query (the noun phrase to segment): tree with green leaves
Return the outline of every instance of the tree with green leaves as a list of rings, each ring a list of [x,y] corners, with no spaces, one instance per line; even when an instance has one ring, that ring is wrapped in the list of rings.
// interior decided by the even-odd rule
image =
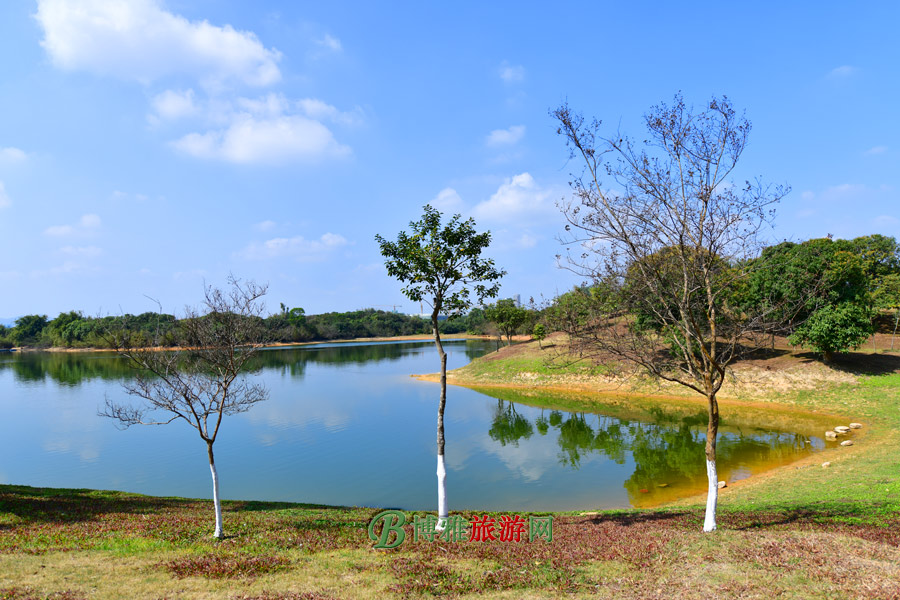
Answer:
[[[864,252],[866,237],[850,241],[817,238],[800,243],[784,242],[764,249],[760,256],[751,262],[752,271],[745,289],[743,302],[747,309],[773,307],[766,326],[770,333],[787,335],[792,345],[808,345],[822,354],[825,362],[830,362],[836,352],[843,352],[861,345],[872,333],[871,275],[879,271],[879,263],[872,252]]]
[[[546,330],[545,326],[541,323],[537,323],[534,327],[532,333],[532,337],[539,342],[539,348],[542,349],[542,342],[546,337]]]
[[[444,528],[448,516],[445,461],[444,412],[446,401],[446,377],[447,357],[441,342],[438,317],[443,314],[457,314],[486,299],[496,297],[499,290],[499,280],[506,272],[496,268],[492,259],[481,257],[491,240],[490,232],[476,233],[474,219],[463,220],[457,213],[444,225],[441,221],[442,213],[426,204],[421,219],[409,223],[410,232],[400,231],[395,243],[376,235],[388,274],[404,284],[403,292],[412,302],[426,302],[431,308],[431,322],[434,339],[441,363],[437,435],[438,527]]]
[[[485,316],[487,320],[493,323],[497,328],[507,339],[507,344],[511,346],[511,336],[517,332],[522,326],[526,324],[529,318],[529,313],[526,309],[516,305],[516,302],[512,299],[501,299],[494,304],[485,308]]]
[[[15,325],[12,329],[11,336],[13,342],[20,346],[25,345],[36,345],[40,343],[43,331],[49,322],[46,315],[25,315],[15,320]]]

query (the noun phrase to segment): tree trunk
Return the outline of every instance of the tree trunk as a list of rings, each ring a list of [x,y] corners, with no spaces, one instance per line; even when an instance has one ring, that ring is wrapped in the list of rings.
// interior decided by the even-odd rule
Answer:
[[[708,423],[706,445],[705,449],[708,481],[708,496],[703,531],[707,533],[716,529],[716,514],[718,494],[718,480],[716,462],[716,451],[717,433],[719,422],[719,411],[715,393],[711,393],[708,397]]]
[[[898,324],[900,324],[900,309],[898,309],[895,318],[895,326],[892,334],[890,350],[893,351],[894,347],[894,339],[896,335],[898,327]]]
[[[823,350],[823,361],[825,364],[829,364],[832,362],[834,355],[833,351],[829,350],[825,350],[824,352]]]
[[[446,489],[446,471],[444,457],[445,440],[444,433],[444,413],[446,401],[446,385],[447,357],[441,342],[438,327],[438,306],[436,306],[432,315],[432,323],[436,346],[441,360],[440,397],[437,425],[437,468],[436,472],[438,492],[438,519],[437,530],[444,530],[447,521],[448,511]]]
[[[207,442],[208,448],[208,455],[213,484],[213,496],[216,519],[214,537],[219,538],[223,538],[222,512],[219,491],[219,483],[216,468],[214,462],[213,446],[212,442]]]

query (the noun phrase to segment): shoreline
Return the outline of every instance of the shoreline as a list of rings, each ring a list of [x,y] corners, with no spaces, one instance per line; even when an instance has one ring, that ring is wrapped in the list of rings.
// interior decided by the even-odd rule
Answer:
[[[718,399],[721,408],[762,410],[784,415],[802,415],[845,425],[857,420],[865,425],[852,439],[858,444],[851,448],[840,447],[840,454],[834,455],[835,448],[826,448],[809,456],[776,466],[732,482],[719,490],[719,499],[731,495],[731,490],[750,490],[763,487],[771,480],[787,477],[790,473],[838,460],[847,455],[864,456],[875,452],[875,446],[883,434],[880,429],[889,425],[873,415],[854,414],[850,407],[816,403],[812,406],[798,404],[791,396],[808,390],[808,386],[797,386],[787,394],[775,384],[775,379],[767,380],[765,370],[755,366],[745,366],[742,372],[756,388],[757,393],[748,398],[741,394],[741,386],[734,386],[720,392]],[[673,393],[661,386],[652,391],[641,385],[645,381],[607,377],[603,375],[579,375],[574,378],[565,374],[539,376],[535,373],[519,372],[514,375],[493,375],[494,379],[490,380],[483,376],[472,375],[471,368],[479,359],[475,359],[467,365],[447,373],[447,384],[475,390],[484,389],[534,391],[585,397],[586,404],[602,404],[604,399],[621,402],[624,398],[637,398],[653,403],[674,403],[706,408],[706,400],[698,394]],[[633,507],[627,510],[649,510],[702,505],[705,501],[706,490],[656,504]],[[819,381],[810,373],[814,391],[823,381],[832,389],[851,382],[840,378]],[[440,373],[412,374],[414,379],[431,383],[440,383]],[[872,441],[876,444],[859,444],[862,440]],[[854,376],[852,384],[858,384],[859,376]],[[528,380],[530,375],[535,375],[534,380]],[[493,360],[504,361],[503,356]],[[531,405],[543,407],[541,403]]]
[[[421,341],[434,341],[432,334],[415,334],[407,336],[392,336],[308,341],[300,342],[274,342],[266,345],[262,348],[282,348],[297,347],[320,344],[345,343]],[[97,347],[75,348],[57,347],[39,348],[26,346],[24,347],[14,347],[5,351],[28,353],[34,352],[69,353],[117,352],[115,348],[101,348]],[[495,337],[487,335],[476,335],[464,333],[458,334],[449,334],[445,337],[442,336],[442,341],[465,339],[492,341]],[[185,350],[185,347],[151,347],[147,348],[136,348],[132,350],[171,351]]]

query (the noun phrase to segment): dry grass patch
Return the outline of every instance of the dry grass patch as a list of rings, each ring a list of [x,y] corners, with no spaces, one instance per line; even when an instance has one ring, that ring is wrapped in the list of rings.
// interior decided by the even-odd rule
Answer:
[[[255,577],[287,568],[291,561],[284,557],[275,555],[261,556],[242,554],[224,554],[214,553],[193,557],[186,557],[156,564],[167,570],[179,579],[194,576],[219,579]]]

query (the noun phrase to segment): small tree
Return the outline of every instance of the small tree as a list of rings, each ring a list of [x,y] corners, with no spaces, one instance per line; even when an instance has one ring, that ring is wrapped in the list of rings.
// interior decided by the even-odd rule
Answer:
[[[534,327],[532,334],[533,338],[539,342],[539,348],[542,349],[542,342],[546,337],[546,330],[545,326],[541,323],[537,323]]]
[[[608,281],[617,287],[614,304],[621,310],[596,312],[569,335],[574,351],[613,356],[636,365],[651,375],[686,386],[707,397],[708,415],[705,450],[709,488],[703,531],[714,531],[718,491],[716,449],[719,414],[717,396],[730,362],[756,342],[747,336],[759,327],[754,317],[733,304],[731,294],[748,276],[746,264],[761,248],[756,234],[771,216],[768,207],[782,197],[786,190],[748,182],[741,187],[728,181],[745,147],[751,123],[736,114],[727,98],[712,99],[701,112],[694,113],[677,94],[672,106],[661,104],[644,116],[649,135],[640,143],[618,134],[605,138],[599,120],[588,123],[565,104],[553,112],[571,155],[581,160],[585,170],[572,181],[574,200],[560,204],[571,236],[563,240],[575,248],[567,266],[600,285]]]
[[[400,232],[395,243],[376,235],[389,274],[405,284],[403,292],[412,302],[427,302],[432,309],[431,322],[435,343],[441,361],[440,390],[437,427],[437,468],[439,529],[444,527],[448,516],[445,463],[444,412],[446,401],[446,373],[447,357],[440,339],[438,317],[442,314],[456,314],[472,306],[473,302],[470,292],[474,291],[475,301],[480,305],[485,298],[495,297],[499,290],[499,280],[506,272],[496,270],[493,260],[481,257],[482,251],[488,247],[491,237],[489,232],[476,233],[474,219],[462,220],[459,214],[453,216],[446,225],[441,225],[441,213],[429,205],[425,205],[422,219],[410,223],[410,233]]]
[[[875,300],[875,306],[880,309],[889,309],[894,311],[894,325],[891,340],[890,350],[893,351],[894,347],[894,341],[900,322],[900,274],[892,274],[881,277],[878,281],[876,289],[873,295]]]
[[[496,304],[486,307],[485,311],[485,315],[488,320],[495,324],[499,331],[506,336],[508,345],[511,345],[511,336],[528,321],[529,317],[528,311],[521,307],[517,306],[513,299],[504,299],[496,301]]]
[[[123,330],[111,332],[110,343],[136,371],[136,377],[124,386],[127,393],[143,400],[143,405],[137,407],[114,402],[107,398],[105,408],[99,415],[115,419],[124,428],[134,425],[163,425],[181,419],[196,429],[205,443],[212,477],[215,514],[215,538],[223,537],[222,511],[213,448],[224,416],[244,412],[268,397],[268,392],[262,384],[250,382],[246,376],[250,362],[265,344],[265,332],[261,316],[265,306],[260,300],[267,288],[251,282],[243,284],[233,277],[229,277],[230,291],[225,292],[211,286],[206,288],[203,309],[186,308],[185,317],[176,324],[180,350],[169,352],[154,348],[136,348],[128,345],[129,336]]]

